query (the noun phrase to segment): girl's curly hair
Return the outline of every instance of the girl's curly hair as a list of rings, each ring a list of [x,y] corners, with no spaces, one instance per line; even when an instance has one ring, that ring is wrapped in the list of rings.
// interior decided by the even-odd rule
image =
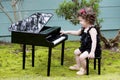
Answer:
[[[86,7],[81,9],[77,12],[77,17],[81,17],[90,23],[90,24],[94,24],[96,19],[96,15],[92,8],[90,7]]]

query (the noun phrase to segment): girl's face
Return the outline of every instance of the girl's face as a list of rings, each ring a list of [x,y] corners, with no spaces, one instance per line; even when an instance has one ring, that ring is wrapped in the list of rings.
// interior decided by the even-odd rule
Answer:
[[[81,17],[78,17],[79,22],[83,28],[87,28],[89,24],[88,23],[86,20]]]

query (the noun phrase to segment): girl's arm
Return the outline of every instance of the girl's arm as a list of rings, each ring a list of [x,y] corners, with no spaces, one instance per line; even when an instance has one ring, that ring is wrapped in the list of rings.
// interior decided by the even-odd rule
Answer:
[[[95,57],[95,53],[97,42],[97,32],[95,28],[93,28],[90,30],[90,34],[92,42],[91,50],[89,56],[88,54],[88,58],[94,58]]]
[[[77,36],[81,34],[81,29],[80,29],[76,31],[71,31],[73,30],[69,31],[62,31],[59,33],[64,34],[68,34]]]

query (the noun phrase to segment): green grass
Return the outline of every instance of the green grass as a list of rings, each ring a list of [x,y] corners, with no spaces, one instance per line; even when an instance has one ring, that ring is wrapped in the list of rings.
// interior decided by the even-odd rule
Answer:
[[[32,67],[31,64],[31,46],[26,46],[28,47],[26,59],[26,67],[24,71],[22,68],[22,52],[20,52],[20,45],[18,44],[0,44],[0,80],[79,80],[77,79],[84,80],[119,80],[120,76],[120,52],[112,52],[109,50],[103,50],[102,53],[101,70],[101,75],[97,75],[97,70],[94,70],[93,67],[93,61],[91,58],[90,63],[90,73],[87,77],[87,75],[81,76],[76,75],[76,71],[71,71],[67,68],[70,66],[74,64],[75,64],[74,58],[74,54],[73,53],[75,49],[79,47],[79,42],[75,41],[67,41],[66,44],[65,49],[64,64],[62,67],[60,64],[60,60],[61,56],[60,51],[61,53],[61,45],[59,45],[54,48],[53,47],[53,51],[51,59],[51,73],[50,77],[48,77],[46,76],[47,72],[47,68],[48,52],[48,48],[44,47],[36,46],[35,49],[35,67]]]

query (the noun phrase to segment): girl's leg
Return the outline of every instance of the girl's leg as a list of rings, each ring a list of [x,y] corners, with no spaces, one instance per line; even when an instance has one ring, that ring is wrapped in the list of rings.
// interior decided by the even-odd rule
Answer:
[[[80,62],[81,66],[81,70],[78,72],[76,73],[79,75],[87,74],[86,73],[86,59],[88,56],[88,52],[86,51],[82,53],[79,57]]]
[[[80,61],[79,57],[81,53],[79,49],[76,49],[74,52],[75,55],[76,65],[70,66],[69,69],[72,70],[79,70],[80,68]]]
[[[79,57],[81,53],[79,49],[77,49],[74,51],[76,63],[79,68],[80,66],[80,61]]]

